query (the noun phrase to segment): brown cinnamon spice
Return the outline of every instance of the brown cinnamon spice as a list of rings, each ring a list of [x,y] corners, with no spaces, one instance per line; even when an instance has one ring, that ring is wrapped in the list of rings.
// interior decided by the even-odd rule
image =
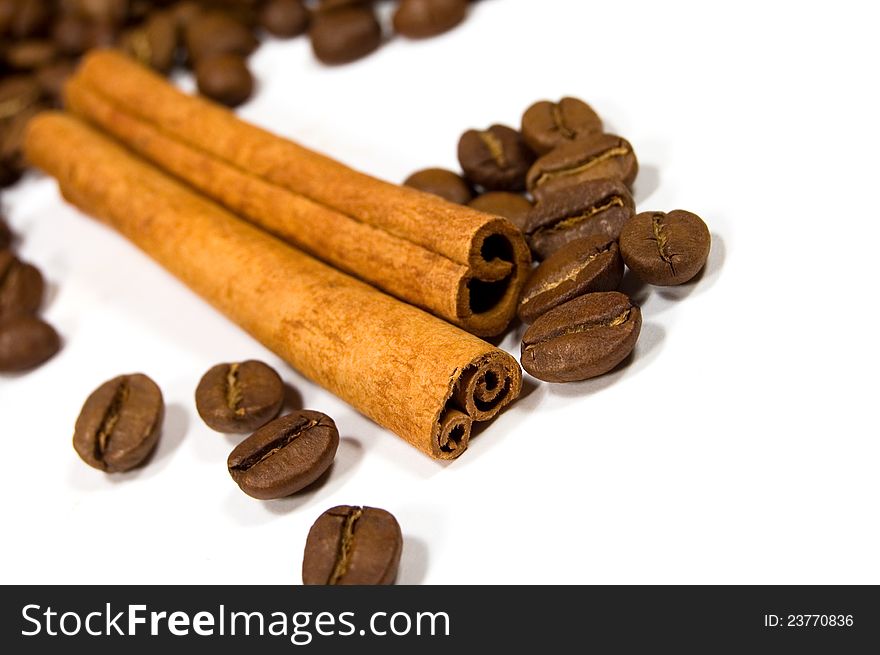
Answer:
[[[491,419],[520,393],[521,370],[513,357],[478,338],[320,262],[239,219],[78,120],[58,113],[44,113],[30,122],[25,149],[31,162],[57,178],[64,197],[118,230],[209,302],[313,381],[325,387],[363,413],[435,458],[454,459],[466,449],[473,422]]]
[[[184,94],[138,63],[110,50],[91,53],[67,87],[67,108],[118,138],[122,143],[245,218],[327,262],[403,299],[482,336],[502,333],[513,316],[519,292],[529,272],[530,253],[519,231],[509,222],[407,187],[390,184],[353,170],[336,161],[241,121],[227,110],[204,99]]]

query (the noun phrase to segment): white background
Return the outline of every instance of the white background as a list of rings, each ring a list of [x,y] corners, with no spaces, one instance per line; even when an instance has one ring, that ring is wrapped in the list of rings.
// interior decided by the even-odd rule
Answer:
[[[612,130],[632,141],[642,164],[635,192],[640,209],[686,208],[705,217],[714,243],[707,270],[696,283],[661,290],[626,282],[643,309],[644,327],[630,364],[600,379],[569,385],[540,384],[479,436],[462,458],[448,465],[437,464],[300,376],[115,234],[61,202],[53,182],[33,174],[2,198],[5,211],[22,238],[21,255],[39,265],[50,281],[45,314],[64,336],[65,348],[52,362],[27,375],[0,377],[2,526],[0,577],[6,583],[299,583],[302,547],[310,525],[323,510],[340,503],[382,506],[397,515],[406,538],[400,583],[880,583],[878,356],[876,319],[878,129],[876,20],[865,2],[627,2],[488,0],[474,4],[469,21],[443,37],[417,43],[396,39],[357,64],[329,70],[313,61],[306,39],[267,42],[251,58],[261,88],[241,115],[376,175],[396,181],[429,164],[456,168],[455,145],[462,130],[502,122],[517,126],[523,109],[537,99],[576,95],[592,103]],[[334,416],[343,437],[335,465],[323,485],[282,501],[260,502],[242,494],[224,468],[236,439],[209,431],[194,412],[193,393],[200,375],[216,362],[254,358],[270,361],[299,392],[304,405]],[[153,376],[164,392],[168,413],[158,453],[144,469],[111,477],[84,465],[70,445],[74,421],[87,394],[109,377],[138,370]],[[517,334],[502,345],[518,355]]]

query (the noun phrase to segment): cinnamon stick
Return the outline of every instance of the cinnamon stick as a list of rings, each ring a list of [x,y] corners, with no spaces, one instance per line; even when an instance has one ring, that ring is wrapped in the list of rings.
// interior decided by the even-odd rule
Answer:
[[[364,414],[434,458],[453,459],[466,449],[473,422],[491,419],[520,393],[521,371],[514,358],[478,338],[320,262],[247,223],[136,156],[76,118],[58,113],[44,113],[31,121],[26,138],[26,154],[33,163],[57,179],[63,195],[74,204],[112,226],[194,290],[307,377],[339,396]]]
[[[143,66],[115,51],[98,51],[88,55],[66,89],[67,108],[119,139],[122,143],[241,216],[327,262],[405,300],[482,336],[501,334],[513,317],[519,292],[529,272],[530,254],[520,232],[509,222],[412,189],[383,182],[294,143],[243,122],[226,109],[205,99],[186,95]]]

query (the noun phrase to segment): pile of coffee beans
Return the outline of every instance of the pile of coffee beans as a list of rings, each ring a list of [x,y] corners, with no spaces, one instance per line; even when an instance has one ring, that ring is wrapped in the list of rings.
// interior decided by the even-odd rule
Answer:
[[[22,372],[40,365],[56,354],[60,347],[60,339],[56,331],[38,316],[43,299],[45,286],[43,276],[36,267],[19,259],[13,252],[14,236],[0,212],[0,373]]]
[[[25,168],[22,156],[23,128],[31,116],[46,108],[60,105],[64,82],[73,72],[78,58],[91,48],[115,46],[164,75],[179,66],[193,70],[201,94],[232,107],[242,104],[253,94],[255,82],[245,60],[265,33],[284,39],[307,33],[315,56],[325,64],[344,64],[368,55],[383,43],[383,30],[372,0],[0,0],[0,188],[16,182]],[[392,30],[406,38],[425,38],[450,30],[465,18],[470,0],[400,0],[393,11]]]
[[[236,446],[227,459],[227,472],[244,493],[259,500],[283,499],[312,485],[330,470],[339,444],[339,433],[334,421],[327,415],[314,410],[294,410],[278,418],[285,401],[285,386],[278,372],[262,361],[251,360],[215,365],[203,375],[195,391],[196,410],[209,428],[222,433],[252,433]],[[140,373],[117,376],[99,386],[86,400],[74,427],[73,447],[85,464],[107,473],[121,473],[146,465],[159,442],[164,416],[164,398],[158,385],[148,376]],[[404,541],[397,520],[385,510],[366,507],[338,506],[325,511],[313,525],[307,539],[302,566],[303,584],[335,585],[392,584],[395,580]],[[0,245],[7,232],[0,228]]]
[[[520,358],[525,371],[543,381],[562,382],[585,380],[611,371],[632,353],[641,329],[641,311],[619,290],[626,267],[646,284],[675,285],[690,281],[701,271],[708,258],[712,238],[706,225],[696,214],[682,210],[637,212],[631,191],[638,172],[638,161],[631,144],[622,137],[604,132],[602,120],[589,104],[569,96],[557,102],[540,101],[525,110],[519,130],[498,123],[485,129],[467,129],[458,142],[458,158],[463,174],[434,167],[411,174],[403,184],[482,211],[505,217],[522,231],[538,264],[523,289],[518,310],[519,319],[530,326],[523,335]]]
[[[372,0],[0,0],[0,188],[16,182],[25,168],[21,148],[25,123],[40,110],[60,105],[64,81],[72,74],[78,58],[90,48],[115,46],[164,75],[181,65],[194,71],[200,94],[232,107],[238,106],[252,96],[255,82],[245,59],[256,48],[263,33],[285,39],[308,33],[315,56],[325,64],[343,64],[368,55],[383,43],[383,30]],[[449,31],[465,18],[470,0],[399,0],[393,12],[393,30],[404,37],[418,39]]]

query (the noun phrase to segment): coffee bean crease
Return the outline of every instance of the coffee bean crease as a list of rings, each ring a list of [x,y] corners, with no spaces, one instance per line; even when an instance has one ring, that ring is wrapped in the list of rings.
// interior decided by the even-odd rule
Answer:
[[[355,534],[355,530],[357,522],[361,517],[363,513],[363,508],[358,507],[354,507],[347,513],[343,527],[334,567],[328,580],[327,584],[332,585],[338,584],[339,580],[343,578],[349,569],[354,548]]]
[[[103,463],[105,454],[107,453],[114,430],[121,416],[124,407],[129,397],[129,387],[127,379],[122,379],[116,389],[112,400],[99,426],[97,434],[95,438],[95,451],[94,453],[96,460]]]
[[[496,164],[503,169],[508,167],[507,159],[504,153],[503,145],[498,137],[489,131],[482,131],[478,133],[480,138],[485,145]]]
[[[554,171],[547,171],[542,173],[535,182],[536,187],[556,178],[576,175],[616,157],[621,157],[630,153],[629,147],[621,146],[616,146],[605,151],[599,154],[588,158],[584,161],[574,166],[564,168]]]
[[[550,340],[574,334],[581,334],[592,330],[617,327],[625,324],[630,318],[632,311],[632,307],[626,309],[621,313],[607,320],[601,321],[590,320],[573,324],[565,329],[547,336],[525,347],[524,351],[530,350]]]
[[[592,254],[578,265],[574,267],[561,277],[549,279],[543,284],[532,290],[523,297],[523,301],[529,300],[555,289],[565,282],[576,279],[578,275],[598,258],[601,256],[611,252],[611,243],[608,246]]]
[[[281,432],[276,438],[269,442],[236,465],[230,467],[232,470],[243,471],[249,470],[258,464],[268,459],[291,444],[306,431],[318,424],[317,420],[301,417],[298,422]]]

